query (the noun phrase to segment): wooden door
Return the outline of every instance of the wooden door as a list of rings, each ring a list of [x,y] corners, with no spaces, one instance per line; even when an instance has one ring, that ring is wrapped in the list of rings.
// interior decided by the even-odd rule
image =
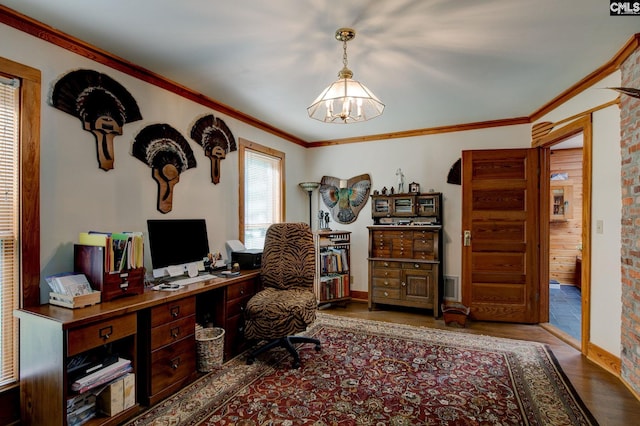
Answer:
[[[538,187],[539,173],[539,156],[538,149],[528,149],[463,151],[462,160],[463,167],[462,238],[462,302],[471,308],[470,317],[479,320],[528,323],[539,323],[539,260],[538,251],[539,229],[539,191]]]

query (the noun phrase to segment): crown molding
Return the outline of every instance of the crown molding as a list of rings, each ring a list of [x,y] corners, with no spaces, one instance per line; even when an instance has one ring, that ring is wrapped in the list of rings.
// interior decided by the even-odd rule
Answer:
[[[626,44],[615,54],[611,60],[578,82],[527,117],[519,117],[403,131],[331,140],[308,142],[251,116],[168,79],[162,76],[78,39],[0,4],[0,22],[75,53],[159,87],[264,131],[301,146],[306,147],[317,147],[403,138],[522,124],[532,123],[605,77],[618,70],[620,66],[640,45],[640,33],[634,34]]]

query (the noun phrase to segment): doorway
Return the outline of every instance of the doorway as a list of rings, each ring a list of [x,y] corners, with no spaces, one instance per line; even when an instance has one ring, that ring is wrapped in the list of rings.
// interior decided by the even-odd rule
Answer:
[[[547,218],[542,220],[541,235],[541,264],[543,280],[540,281],[541,309],[545,311],[541,318],[549,318],[550,295],[549,288],[551,277],[549,272],[550,262],[550,230],[553,211],[551,193],[551,177],[550,160],[552,147],[556,150],[573,143],[575,148],[582,144],[582,179],[581,198],[573,201],[572,206],[581,210],[581,214],[573,215],[581,219],[581,239],[578,245],[580,249],[575,260],[575,279],[580,288],[580,338],[576,339],[549,322],[540,324],[551,332],[578,349],[585,355],[587,351],[587,345],[590,339],[590,317],[591,249],[591,228],[592,156],[592,125],[591,114],[585,114],[580,117],[540,139],[535,145],[543,149],[544,159],[540,182],[541,194],[547,194],[548,198],[543,198],[543,208],[541,212],[541,218]]]
[[[556,329],[555,333],[578,348],[582,339],[582,297],[581,293],[582,275],[582,236],[583,180],[583,131],[550,146],[549,173],[549,228],[549,324]]]

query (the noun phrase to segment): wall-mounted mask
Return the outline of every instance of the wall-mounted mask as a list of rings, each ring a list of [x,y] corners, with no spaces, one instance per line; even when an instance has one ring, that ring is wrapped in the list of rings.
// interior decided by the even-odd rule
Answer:
[[[233,151],[237,150],[235,138],[224,121],[211,115],[206,115],[196,121],[191,130],[191,138],[199,144],[204,150],[205,156],[209,158],[211,163],[211,179],[214,184],[219,183],[221,172],[221,161],[225,158],[227,153]]]
[[[132,155],[152,168],[152,176],[158,185],[157,208],[161,213],[167,213],[172,210],[172,199],[174,186],[179,182],[180,174],[190,168],[196,167],[196,161],[193,153],[187,141],[178,131],[167,124],[154,124],[146,127],[139,132],[133,143]]]
[[[121,135],[124,124],[143,119],[135,100],[124,87],[107,75],[91,70],[76,70],[68,73],[59,79],[54,85],[51,98],[51,104],[58,109],[79,118],[83,125],[84,130],[91,132],[95,136],[99,167],[103,170],[108,171],[114,167],[114,154],[113,141],[116,135]]]

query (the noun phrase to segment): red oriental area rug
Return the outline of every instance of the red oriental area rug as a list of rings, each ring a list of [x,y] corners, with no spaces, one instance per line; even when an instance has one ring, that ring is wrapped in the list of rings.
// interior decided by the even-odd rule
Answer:
[[[291,359],[284,351],[276,350],[259,357],[253,365],[245,366],[245,358],[241,355],[133,420],[132,425],[432,425],[591,425],[598,424],[576,394],[547,347],[538,343],[466,334],[458,331],[446,331],[340,317],[319,313],[317,322],[305,333],[321,339],[322,351],[316,352],[311,344],[301,347],[301,369],[290,369]]]

